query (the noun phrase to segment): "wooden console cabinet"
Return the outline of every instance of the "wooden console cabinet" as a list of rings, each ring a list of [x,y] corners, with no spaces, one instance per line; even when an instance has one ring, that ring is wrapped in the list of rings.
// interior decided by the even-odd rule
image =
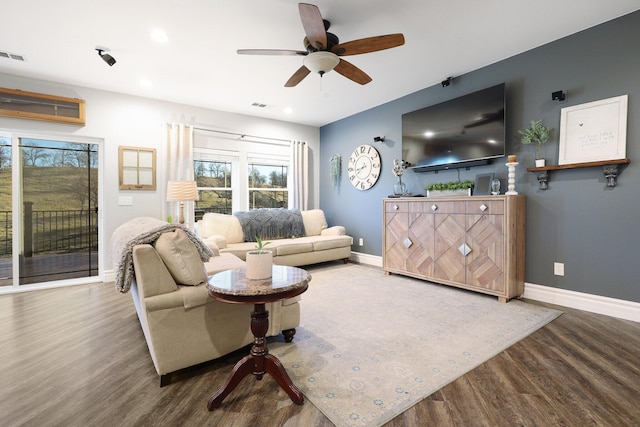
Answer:
[[[502,303],[519,296],[524,292],[525,250],[525,195],[511,196],[485,196],[433,198],[391,198],[383,200],[383,269],[388,273],[396,273],[497,296]]]

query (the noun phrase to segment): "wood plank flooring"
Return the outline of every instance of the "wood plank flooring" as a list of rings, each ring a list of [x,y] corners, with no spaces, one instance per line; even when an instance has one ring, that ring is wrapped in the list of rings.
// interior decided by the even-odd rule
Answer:
[[[261,382],[247,377],[219,408],[210,413],[206,408],[207,399],[222,384],[236,361],[247,353],[244,349],[217,360],[175,373],[171,384],[161,389],[129,294],[118,294],[111,283],[66,288],[0,296],[0,426],[333,426],[331,422],[307,400],[303,406],[294,405],[268,374]],[[388,427],[431,426],[640,426],[640,324],[571,309],[542,304],[562,310],[566,314],[440,390],[388,423]]]

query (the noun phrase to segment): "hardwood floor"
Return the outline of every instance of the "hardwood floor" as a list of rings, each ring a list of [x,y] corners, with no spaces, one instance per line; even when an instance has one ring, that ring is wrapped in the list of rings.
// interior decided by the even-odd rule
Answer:
[[[331,422],[307,400],[303,406],[294,405],[268,374],[261,382],[246,377],[219,409],[209,413],[206,408],[207,399],[224,381],[236,361],[247,353],[244,349],[217,360],[175,373],[171,384],[161,389],[129,294],[118,294],[111,283],[90,285],[0,296],[0,426],[333,426]],[[556,320],[440,390],[391,421],[388,426],[640,426],[640,324],[566,308],[543,304],[566,312]]]

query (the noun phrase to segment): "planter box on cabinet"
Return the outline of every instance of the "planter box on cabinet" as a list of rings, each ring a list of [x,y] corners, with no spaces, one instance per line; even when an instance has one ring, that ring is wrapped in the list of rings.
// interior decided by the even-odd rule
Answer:
[[[504,302],[523,293],[524,287],[525,195],[512,196],[484,196],[417,199],[384,199],[383,204],[383,269],[388,273],[396,273],[494,295]]]

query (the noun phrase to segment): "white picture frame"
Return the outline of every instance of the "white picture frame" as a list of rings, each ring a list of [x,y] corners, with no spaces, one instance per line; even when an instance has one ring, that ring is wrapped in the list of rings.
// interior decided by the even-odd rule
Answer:
[[[582,163],[622,159],[626,158],[626,143],[628,95],[615,97],[564,108],[561,111],[559,143],[559,165]]]

